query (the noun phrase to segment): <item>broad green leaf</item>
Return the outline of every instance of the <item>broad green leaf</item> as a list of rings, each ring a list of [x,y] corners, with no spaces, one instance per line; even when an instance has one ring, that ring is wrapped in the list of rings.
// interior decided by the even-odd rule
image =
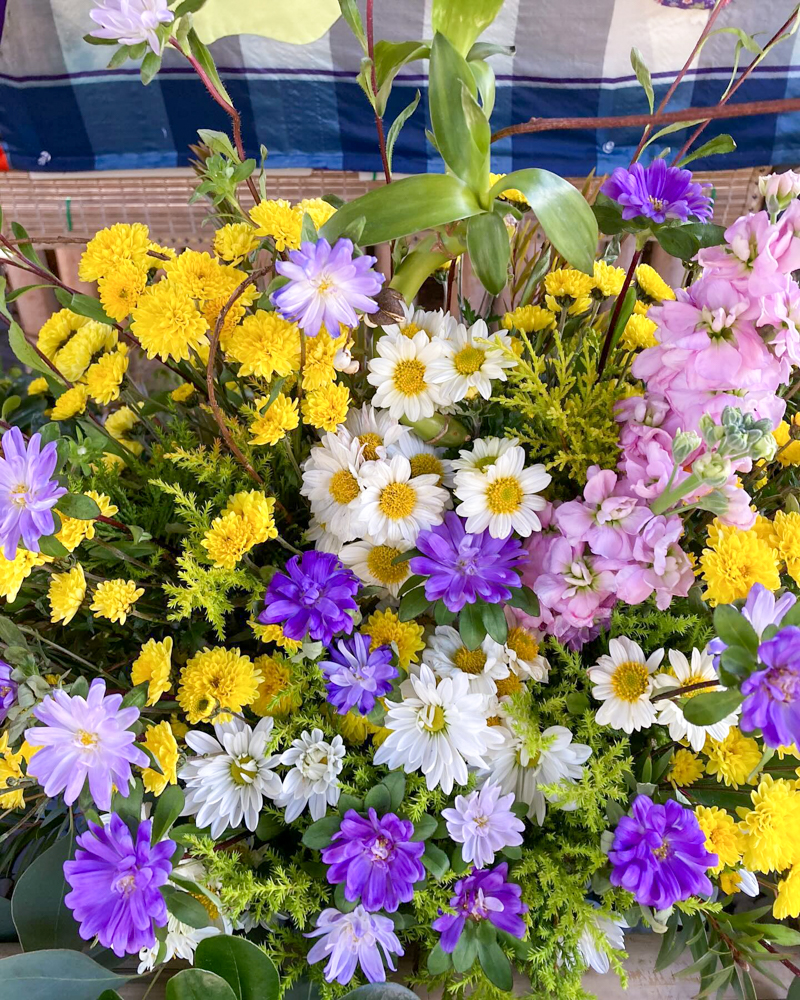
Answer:
[[[73,494],[67,493],[59,499],[55,508],[61,513],[69,517],[82,520],[90,520],[95,519],[102,513],[95,500],[85,494]]]
[[[257,946],[244,938],[227,935],[221,935],[202,940],[197,948],[194,963],[195,967],[213,972],[224,979],[231,988],[237,1000],[277,1000],[280,990],[277,970],[267,955]]]
[[[11,901],[4,897],[0,897],[0,943],[15,942],[19,939],[13,922],[11,910]]]
[[[732,605],[719,605],[715,610],[713,616],[714,627],[718,637],[729,646],[740,646],[755,656],[758,649],[759,639],[750,622]]]
[[[445,252],[431,252],[431,248],[436,241],[436,236],[424,238],[404,259],[396,269],[391,282],[390,287],[401,293],[407,303],[412,303],[419,290],[427,278],[441,266],[452,260],[451,255]],[[436,436],[438,430],[429,436]],[[390,187],[394,188],[397,184],[393,183]]]
[[[467,973],[472,968],[478,953],[478,942],[474,926],[468,924],[462,933],[452,954],[453,967],[457,973]]]
[[[420,101],[420,91],[417,90],[415,97],[410,104],[398,114],[388,131],[386,142],[386,153],[390,171],[392,167],[393,150],[400,132],[403,126],[408,119],[415,111]]]
[[[158,798],[153,816],[152,837],[152,843],[155,844],[164,838],[183,811],[185,804],[185,797],[181,788],[176,785],[168,785]]]
[[[238,163],[239,157],[227,133],[219,131],[207,129],[198,129],[198,135],[202,143],[210,148],[213,152],[221,154]]]
[[[364,800],[364,805],[366,809],[374,809],[378,815],[382,815],[389,811],[391,807],[391,795],[389,789],[384,785],[380,783],[371,788],[367,793]]]
[[[117,989],[131,977],[113,974],[79,951],[57,949],[40,951],[30,954],[13,955],[0,961],[0,1000],[55,1000],[94,1000],[107,989]]]
[[[236,1000],[236,996],[228,983],[221,977],[211,972],[198,968],[193,968],[184,970],[168,980],[166,987],[166,1000]]]
[[[143,682],[129,690],[123,697],[121,707],[135,707],[141,709],[145,707],[147,701],[149,690],[149,682]]]
[[[503,0],[433,0],[431,15],[432,30],[446,36],[458,52],[465,58],[477,39],[496,18],[503,4]]]
[[[85,945],[78,932],[78,926],[64,900],[70,888],[64,877],[63,864],[73,856],[74,840],[68,836],[57,841],[28,867],[16,884],[12,899],[12,916],[20,942],[26,952],[48,949],[80,949]]]
[[[302,843],[308,848],[320,850],[330,844],[334,834],[338,831],[341,824],[341,816],[332,815],[324,817],[313,823],[307,828],[302,837]]]
[[[346,994],[347,1000],[417,1000],[417,995],[408,988],[397,983],[387,982],[383,983],[374,983],[361,986],[351,991]]]
[[[178,18],[190,13],[195,13],[201,9],[207,1],[205,0],[182,0],[182,1],[175,10],[175,17]]]
[[[736,143],[730,134],[720,134],[707,142],[697,149],[693,151],[679,161],[678,166],[683,167],[693,161],[707,156],[724,154],[732,152],[737,148]]]
[[[646,95],[650,112],[652,115],[654,108],[654,94],[650,70],[645,63],[642,55],[638,48],[632,47],[630,55],[630,60],[636,76],[637,80],[644,90]]]
[[[538,599],[534,592],[526,585],[523,586],[511,589],[511,597],[505,602],[512,607],[517,608],[532,617],[538,617],[540,610]]]
[[[426,869],[436,878],[442,878],[444,874],[448,871],[450,864],[447,854],[430,841],[426,842],[425,851],[421,860]]]
[[[367,54],[368,50],[368,45],[365,30],[357,4],[355,0],[338,0],[342,16],[359,42],[364,53]]]
[[[800,933],[787,925],[779,923],[773,924],[768,924],[758,925],[762,930],[765,939],[775,944],[788,947],[797,947],[800,943]]]
[[[688,223],[681,227],[697,239],[701,248],[716,246],[725,243],[725,231],[724,227],[711,223]]]
[[[483,59],[475,59],[468,62],[469,67],[473,75],[481,97],[483,111],[487,119],[490,119],[494,108],[496,87],[496,80],[494,72],[490,65]]]
[[[508,628],[505,616],[502,609],[499,604],[482,603],[481,608],[481,614],[482,620],[488,634],[497,642],[501,644],[505,643],[508,633]]]
[[[682,227],[670,227],[656,230],[655,235],[661,247],[670,255],[683,261],[687,261],[694,257],[699,249],[699,241],[689,232]]]
[[[510,253],[509,238],[505,223],[499,215],[493,212],[473,216],[467,223],[467,248],[475,272],[484,287],[493,295],[498,295],[507,284]]]
[[[495,941],[487,944],[479,939],[478,946],[478,956],[481,967],[489,980],[500,990],[508,991],[512,990],[513,978],[510,963],[499,944]]]
[[[161,57],[154,52],[150,51],[145,56],[142,62],[140,70],[140,78],[143,85],[146,86],[150,84],[158,72],[161,66]]]
[[[404,773],[401,771],[395,771],[384,777],[382,784],[389,790],[391,810],[396,811],[402,803],[405,794],[406,780]]]
[[[466,604],[460,613],[459,620],[459,632],[466,647],[470,650],[476,650],[481,644],[486,634],[486,629],[483,623],[480,607],[476,604]]]
[[[75,293],[71,297],[66,307],[78,314],[107,325],[112,325],[113,321],[105,312],[100,302],[96,299],[85,294]]]
[[[385,112],[393,81],[400,69],[410,62],[420,59],[427,59],[430,54],[430,46],[419,41],[392,42],[384,40],[378,40],[374,46],[374,63],[376,79],[378,89],[377,100],[377,112],[382,117]]]
[[[50,556],[54,558],[64,558],[69,555],[69,552],[63,544],[53,535],[49,536],[42,536],[39,540],[39,549],[42,554]]]
[[[450,954],[443,951],[440,944],[437,944],[428,956],[427,963],[428,972],[432,975],[437,976],[443,974],[452,968],[452,960]]]
[[[566,707],[568,712],[572,715],[582,715],[589,707],[589,702],[588,698],[585,694],[572,691],[566,697]]]
[[[161,886],[161,892],[165,900],[168,911],[180,921],[194,928],[199,929],[209,926],[210,922],[209,913],[203,904],[191,894],[177,889],[170,885]]]
[[[24,635],[15,623],[9,618],[4,616],[0,616],[0,640],[7,645],[15,645],[27,648],[27,641]]]
[[[8,339],[10,348],[19,362],[25,366],[40,373],[49,375],[54,378],[58,378],[53,370],[39,355],[33,347],[27,340],[22,330],[16,321],[12,321],[9,328]]]
[[[599,236],[597,221],[590,207],[581,193],[565,180],[552,172],[536,168],[529,168],[507,174],[490,189],[489,198],[495,198],[507,189],[515,188],[521,191],[535,213],[546,235],[557,251],[573,266],[589,274],[593,273],[594,261]]]
[[[426,596],[424,587],[419,587],[407,593],[401,600],[398,610],[399,621],[403,622],[410,621],[416,618],[426,610],[430,602]]]
[[[698,726],[709,726],[720,721],[737,708],[743,702],[743,697],[737,689],[728,689],[724,691],[717,691],[706,693],[700,693],[689,700],[684,707],[683,712],[687,721]]]
[[[427,840],[435,833],[438,826],[438,822],[435,817],[425,814],[414,824],[414,834],[410,840],[417,841]]]

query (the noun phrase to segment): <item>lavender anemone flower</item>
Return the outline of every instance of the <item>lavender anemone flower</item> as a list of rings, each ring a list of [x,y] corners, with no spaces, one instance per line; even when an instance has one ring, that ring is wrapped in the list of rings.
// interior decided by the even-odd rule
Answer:
[[[484,868],[493,863],[496,853],[509,846],[521,845],[525,823],[510,810],[515,797],[513,792],[503,796],[501,786],[488,782],[479,790],[474,791],[467,796],[458,795],[455,800],[455,808],[444,809],[441,814],[447,825],[448,832],[454,841],[462,844],[462,857],[465,862],[474,862],[476,869]]]
[[[800,741],[800,628],[788,625],[769,640],[760,644],[757,655],[765,668],[752,673],[741,683],[741,691],[744,696],[740,726],[745,732],[761,728],[765,743],[772,747],[791,745]]]
[[[392,650],[388,645],[382,645],[370,653],[371,637],[357,634],[347,641],[339,640],[336,649],[330,648],[331,659],[320,662],[319,666],[327,681],[327,699],[343,716],[355,707],[360,715],[365,715],[372,711],[378,699],[389,693],[394,679],[399,676],[398,670],[391,664]]]
[[[453,511],[446,513],[444,523],[423,531],[418,536],[416,545],[423,555],[413,557],[409,563],[411,572],[428,578],[425,582],[425,594],[429,601],[442,599],[449,611],[457,613],[468,603],[473,604],[479,597],[490,604],[508,600],[512,594],[509,588],[521,586],[522,581],[514,568],[526,558],[521,542],[511,536],[501,539],[492,537],[487,530],[477,533],[466,533],[463,520]]]
[[[388,912],[395,912],[401,903],[410,902],[413,896],[413,884],[424,879],[425,871],[420,859],[425,849],[424,841],[413,842],[414,826],[410,821],[399,819],[394,813],[388,813],[379,818],[374,809],[370,808],[366,819],[351,809],[346,812],[338,832],[334,835],[331,845],[322,850],[322,861],[330,866],[327,873],[328,882],[332,884],[345,883],[345,898],[351,902],[361,901],[364,908],[369,911],[384,909]]]
[[[323,323],[331,336],[338,336],[339,324],[354,328],[359,322],[356,312],[375,313],[379,307],[372,297],[379,293],[385,277],[371,268],[378,258],[366,255],[353,258],[353,243],[348,239],[339,239],[332,248],[326,239],[320,238],[317,243],[305,242],[300,249],[288,252],[289,260],[276,262],[276,271],[291,280],[272,295],[272,302],[284,317],[297,322],[306,335],[316,337]]]
[[[381,951],[390,969],[396,971],[391,955],[403,956],[404,951],[394,931],[394,922],[387,916],[369,913],[360,905],[347,914],[332,908],[324,909],[317,919],[316,929],[303,936],[320,938],[309,951],[307,958],[310,965],[328,957],[324,973],[327,982],[335,981],[343,985],[349,984],[358,965],[369,982],[386,982],[386,976]]]
[[[718,865],[718,856],[707,851],[705,847],[706,837],[692,811],[669,799],[662,805],[656,804],[645,795],[639,795],[634,801],[631,814],[622,817],[618,823],[609,857],[613,867],[610,879],[612,884],[632,892],[638,903],[660,909],[665,909],[693,895],[712,893],[712,886],[706,874],[707,869]]]
[[[524,936],[526,928],[521,915],[529,909],[522,901],[520,886],[507,882],[508,863],[503,863],[490,870],[478,871],[467,877],[456,882],[454,887],[455,893],[450,900],[450,904],[456,911],[455,915],[443,914],[432,922],[433,929],[441,932],[440,944],[444,952],[453,953],[468,919],[475,921],[489,920],[497,928],[519,938]]]
[[[55,528],[52,508],[67,491],[51,478],[57,462],[56,442],[50,442],[41,448],[41,434],[36,433],[31,436],[27,449],[20,429],[13,427],[2,435],[3,456],[0,460],[0,539],[6,560],[14,560],[21,537],[26,549],[39,552],[39,537],[53,533]]]
[[[630,169],[617,167],[601,189],[602,193],[623,206],[622,218],[627,220],[643,216],[657,223],[662,223],[669,219],[675,219],[685,223],[691,216],[703,222],[711,218],[713,208],[711,198],[703,192],[705,188],[712,185],[692,182],[691,171],[666,165],[663,158],[657,158],[647,168],[636,162]]]
[[[100,27],[89,33],[91,37],[115,40],[122,44],[134,46],[142,42],[146,42],[156,55],[161,55],[162,46],[156,30],[160,24],[172,23],[175,14],[167,8],[168,0],[99,0],[98,6],[89,12],[89,15]]]
[[[96,936],[103,947],[112,949],[119,958],[156,945],[153,924],[164,927],[168,919],[166,904],[159,890],[167,881],[172,868],[170,860],[176,848],[173,840],[165,839],[151,846],[152,820],[143,821],[138,827],[135,843],[127,826],[118,815],[112,814],[105,827],[88,822],[89,831],[78,837],[75,859],[64,863],[64,875],[72,890],[64,899],[80,925],[79,932],[83,940],[91,940]]]
[[[12,707],[16,700],[18,687],[17,682],[12,679],[12,667],[4,661],[0,660],[0,724],[4,721],[8,714],[9,709]]]
[[[751,624],[759,639],[769,625],[779,625],[788,611],[793,607],[797,599],[794,594],[787,592],[778,598],[760,583],[756,583],[751,587],[744,605],[741,610],[742,616]],[[714,665],[718,667],[720,654],[727,648],[727,644],[719,638],[715,638],[709,642],[707,650],[714,655]]]
[[[278,572],[271,579],[265,597],[265,609],[257,616],[261,624],[282,624],[284,635],[295,640],[303,640],[307,635],[313,640],[320,640],[326,645],[330,644],[334,634],[343,632],[349,635],[353,630],[353,617],[347,612],[358,610],[354,597],[361,586],[356,576],[343,566],[335,554],[326,552],[308,551],[299,556],[293,556],[286,564],[286,573]]]
[[[139,710],[134,707],[121,708],[122,694],[106,695],[105,681],[95,678],[85,699],[79,695],[71,696],[58,688],[34,709],[34,716],[45,725],[26,729],[25,738],[30,746],[41,747],[28,763],[27,773],[41,783],[46,795],[52,798],[64,792],[64,802],[69,806],[78,798],[87,778],[92,797],[99,810],[110,810],[112,785],[125,797],[132,781],[131,764],[147,768],[149,759],[144,752],[134,746],[135,735],[129,728],[139,717]]]

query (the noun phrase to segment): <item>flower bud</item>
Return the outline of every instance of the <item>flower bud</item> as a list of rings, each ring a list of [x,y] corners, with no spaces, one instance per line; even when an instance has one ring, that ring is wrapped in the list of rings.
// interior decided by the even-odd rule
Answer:
[[[464,444],[470,437],[469,432],[456,418],[451,415],[436,413],[431,417],[412,422],[404,419],[401,422],[408,426],[424,441],[440,447],[454,447]]]
[[[707,452],[696,459],[692,466],[692,473],[706,484],[715,487],[724,485],[730,477],[732,471],[730,461],[716,452]]]
[[[779,174],[770,174],[759,179],[759,189],[766,201],[768,210],[773,214],[786,208],[790,202],[800,194],[800,174],[790,171]]]
[[[672,455],[674,460],[678,465],[683,464],[694,451],[701,446],[702,440],[699,435],[692,431],[679,431],[675,436],[672,443]]]

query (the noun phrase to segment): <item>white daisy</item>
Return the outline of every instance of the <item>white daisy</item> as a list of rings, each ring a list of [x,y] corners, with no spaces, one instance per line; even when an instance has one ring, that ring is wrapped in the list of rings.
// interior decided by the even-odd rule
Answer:
[[[524,680],[530,679],[538,682],[547,683],[550,666],[548,661],[540,652],[544,635],[537,630],[526,626],[510,607],[506,605],[505,612],[508,623],[508,634],[503,649],[503,658],[515,675]]]
[[[328,805],[335,806],[339,799],[340,791],[338,776],[342,769],[345,749],[341,736],[337,735],[329,742],[325,741],[323,731],[317,728],[310,732],[304,731],[280,757],[280,763],[293,768],[285,777],[281,794],[275,798],[275,806],[286,809],[285,822],[290,823],[299,817],[307,806],[313,821],[321,819],[326,813]]]
[[[193,964],[195,950],[201,941],[220,934],[230,934],[233,926],[229,920],[218,915],[214,922],[203,928],[194,928],[180,921],[169,912],[165,935],[163,940],[164,950],[161,960],[161,965],[176,958]],[[154,970],[163,941],[157,939],[152,948],[142,948],[139,952],[138,976]]]
[[[561,805],[557,794],[541,792],[540,786],[573,784],[582,777],[584,764],[592,752],[589,746],[572,742],[573,734],[563,726],[554,726],[542,731],[540,748],[532,754],[512,729],[501,726],[492,728],[500,734],[502,742],[499,748],[492,752],[487,776],[499,784],[505,794],[513,791],[517,800],[529,805],[528,818],[535,816],[540,826],[544,821],[547,802],[569,811],[576,807],[568,803]]]
[[[312,512],[310,520],[309,526],[305,533],[305,538],[309,541],[314,542],[314,547],[319,551],[328,552],[339,554],[344,544],[339,537],[328,531],[325,523],[318,520],[316,516]]]
[[[410,338],[422,330],[430,337],[445,336],[457,325],[457,320],[451,314],[446,314],[443,310],[429,311],[414,308],[401,303],[405,318],[395,324],[383,326],[384,333],[395,336],[401,335]]]
[[[668,726],[671,739],[675,741],[688,740],[694,752],[701,752],[708,736],[717,741],[724,740],[731,728],[736,725],[741,709],[739,707],[719,721],[709,726],[698,726],[687,721],[682,708],[675,700],[663,699],[657,704],[658,712],[657,723]],[[669,660],[674,675],[660,674],[654,678],[654,686],[658,692],[706,681],[716,680],[718,676],[710,653],[693,648],[691,659],[691,665],[683,653],[677,650],[669,650]],[[723,686],[718,684],[683,696],[690,698],[696,694],[726,690]]]
[[[477,692],[471,692],[468,678],[462,672],[438,681],[431,669],[423,663],[419,676],[411,676],[401,689],[404,697],[400,703],[388,702],[389,707],[384,724],[392,732],[374,755],[374,765],[386,764],[391,770],[403,769],[407,773],[418,770],[425,774],[428,789],[439,787],[449,796],[454,784],[465,785],[468,779],[467,765],[479,768],[487,767],[486,753],[499,745],[502,739],[497,727],[488,727],[484,711],[485,698]]]
[[[456,475],[455,495],[461,502],[455,511],[466,519],[466,531],[478,533],[488,528],[490,535],[495,538],[506,538],[515,530],[522,538],[541,530],[541,522],[535,512],[546,508],[546,501],[539,494],[550,482],[552,477],[540,463],[524,469],[525,453],[522,447],[517,446],[508,450],[483,472],[475,470],[463,470]]]
[[[636,730],[647,729],[655,723],[657,707],[650,702],[654,687],[652,675],[663,660],[664,650],[660,648],[646,658],[640,646],[629,638],[623,637],[610,639],[609,654],[601,655],[596,664],[588,670],[588,677],[595,686],[592,692],[594,698],[604,702],[596,714],[596,723],[623,730],[629,734]]]
[[[432,474],[438,476],[438,485],[452,488],[454,482],[451,462],[441,457],[445,454],[446,449],[437,448],[422,440],[418,435],[410,432],[387,449],[389,458],[399,454],[405,456],[410,462],[413,476]]]
[[[320,444],[313,447],[303,466],[301,494],[309,499],[312,512],[320,523],[325,524],[325,530],[345,542],[357,538],[361,533],[361,487],[360,471],[364,464],[361,443],[347,431],[340,427],[336,433],[330,432],[325,434]]]
[[[587,919],[577,943],[577,949],[585,965],[602,975],[610,971],[610,961],[606,946],[621,952],[624,948],[624,930],[628,925],[621,915],[615,914],[608,916],[597,913]]]
[[[272,770],[279,762],[279,757],[266,753],[273,722],[270,717],[260,720],[255,729],[233,716],[229,722],[214,724],[215,738],[199,730],[188,731],[185,743],[199,755],[190,758],[181,770],[179,776],[186,786],[186,801],[183,815],[196,815],[196,824],[202,828],[210,826],[211,837],[217,839],[228,826],[237,827],[243,822],[249,831],[255,831],[265,797],[273,799],[281,793],[281,780]]]
[[[378,340],[376,348],[378,356],[369,361],[368,382],[377,388],[372,402],[375,407],[388,408],[390,415],[398,420],[404,417],[411,422],[432,416],[438,406],[446,402],[439,386],[432,379],[430,365],[444,354],[444,348],[442,340],[431,341],[425,332],[420,332],[411,337],[385,335]]]
[[[514,367],[519,363],[511,350],[511,341],[506,333],[497,333],[490,335],[485,321],[479,319],[469,329],[460,323],[443,342],[445,349],[442,357],[432,362],[430,370],[440,384],[448,403],[455,403],[465,398],[471,399],[478,395],[488,400],[492,391],[492,380],[506,381],[505,369]]]
[[[389,448],[411,434],[409,428],[403,426],[387,411],[378,410],[366,402],[362,407],[350,409],[344,424],[345,429],[362,445],[363,461],[372,461],[386,458],[390,453]]]
[[[459,451],[459,458],[451,461],[453,468],[457,473],[462,470],[475,470],[483,472],[495,463],[500,456],[519,445],[519,438],[512,438],[485,437],[476,439],[471,450],[464,449]],[[456,484],[458,481],[458,476],[456,476]]]
[[[347,544],[338,553],[343,564],[352,570],[364,584],[380,587],[391,597],[396,598],[399,590],[410,575],[409,561],[393,562],[398,556],[412,547],[410,543],[400,541],[393,545],[379,544],[369,538]]]
[[[509,676],[509,667],[502,657],[503,648],[487,635],[479,648],[473,651],[467,649],[458,631],[450,626],[437,626],[433,635],[428,638],[427,644],[422,654],[422,661],[440,678],[459,676],[466,676],[470,690],[486,696],[495,694],[497,689],[496,681]]]
[[[386,461],[366,463],[361,472],[363,491],[361,495],[361,521],[364,534],[372,538],[378,544],[414,543],[420,531],[443,522],[442,514],[447,498],[447,492],[437,485],[438,476],[434,475],[413,476],[409,460],[400,454]]]

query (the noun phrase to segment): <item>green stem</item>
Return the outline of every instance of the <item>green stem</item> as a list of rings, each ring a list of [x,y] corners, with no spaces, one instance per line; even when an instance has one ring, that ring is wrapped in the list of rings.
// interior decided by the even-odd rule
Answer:
[[[668,488],[651,502],[650,507],[651,511],[656,515],[662,514],[676,504],[682,497],[687,495],[702,485],[702,481],[696,474],[692,473],[689,477],[677,486],[671,489]],[[673,475],[676,473],[674,468]]]

